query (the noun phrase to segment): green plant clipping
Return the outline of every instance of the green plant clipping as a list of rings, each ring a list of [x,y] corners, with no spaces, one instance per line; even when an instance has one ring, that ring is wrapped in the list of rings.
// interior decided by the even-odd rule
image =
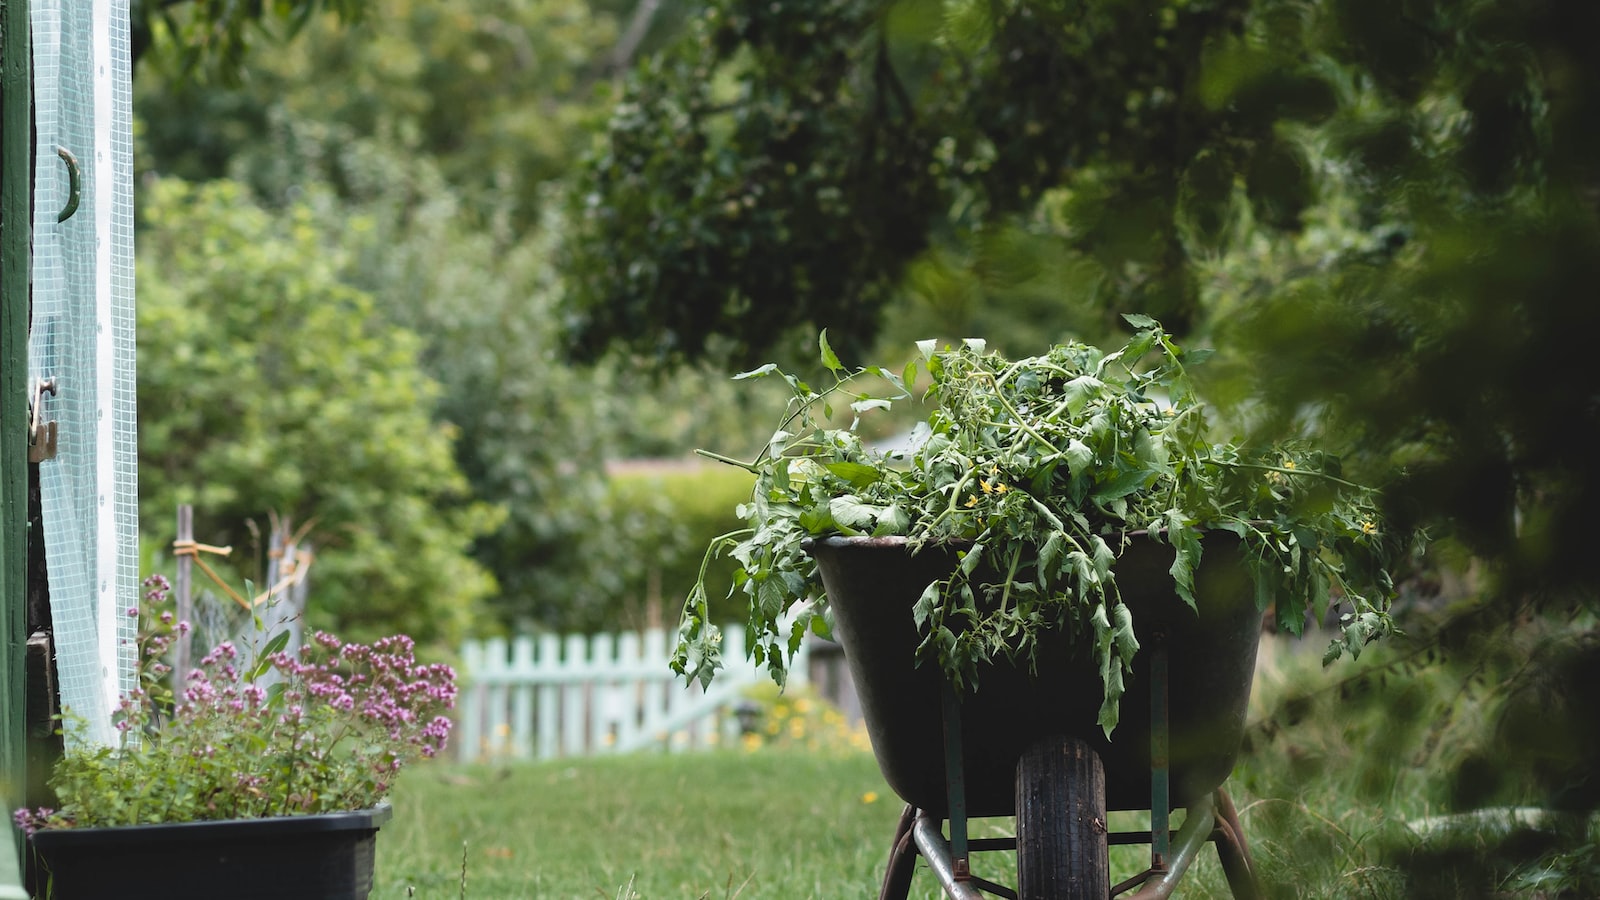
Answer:
[[[769,364],[737,378],[781,377],[792,389],[792,399],[768,446],[752,464],[711,456],[749,469],[757,477],[751,499],[737,510],[748,527],[716,538],[705,561],[727,554],[738,562],[733,588],[748,600],[752,655],[779,682],[807,629],[828,633],[828,606],[805,540],[829,535],[904,536],[913,552],[933,543],[957,546],[959,563],[948,577],[930,584],[909,612],[921,634],[920,660],[939,666],[957,687],[975,685],[979,664],[1002,659],[1032,666],[1042,633],[1063,628],[1098,665],[1105,694],[1099,722],[1109,736],[1116,725],[1125,676],[1138,649],[1138,623],[1118,592],[1115,564],[1134,540],[1155,539],[1173,546],[1172,587],[1192,607],[1204,532],[1222,530],[1239,536],[1260,606],[1275,603],[1280,624],[1298,634],[1309,614],[1323,621],[1336,600],[1341,628],[1324,658],[1329,663],[1395,630],[1387,608],[1393,585],[1386,568],[1398,546],[1379,524],[1372,490],[1342,479],[1337,459],[1299,443],[1252,449],[1210,440],[1204,406],[1193,390],[1187,367],[1202,363],[1207,351],[1185,351],[1150,317],[1129,315],[1135,337],[1111,354],[1080,343],[1058,345],[1042,356],[1010,361],[974,339],[952,348],[920,342],[921,360],[896,373],[877,366],[847,369],[821,335],[819,356],[835,382],[820,391]],[[710,620],[703,579],[686,601],[673,667],[689,678],[709,682],[720,664],[720,633]],[[906,452],[884,453],[866,446],[856,432],[862,415],[915,398],[920,378],[927,412]]]

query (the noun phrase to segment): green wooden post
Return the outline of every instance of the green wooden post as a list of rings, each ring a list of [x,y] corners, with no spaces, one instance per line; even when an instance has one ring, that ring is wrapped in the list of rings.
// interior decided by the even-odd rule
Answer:
[[[27,343],[31,265],[31,40],[27,0],[0,0],[0,780],[8,821],[2,829],[12,841],[0,840],[0,898],[21,896],[15,829],[9,827],[9,811],[22,805],[25,781],[24,720],[26,561],[28,382]]]

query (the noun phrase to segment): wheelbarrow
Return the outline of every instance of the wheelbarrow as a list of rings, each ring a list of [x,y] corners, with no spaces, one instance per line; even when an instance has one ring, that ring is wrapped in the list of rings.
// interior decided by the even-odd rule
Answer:
[[[1194,575],[1198,613],[1176,595],[1169,573],[1173,548],[1141,535],[1135,537],[1114,568],[1122,600],[1130,606],[1140,644],[1122,700],[1120,721],[1109,741],[1097,723],[1103,693],[1096,664],[1060,633],[1042,635],[1035,668],[1001,661],[978,668],[975,688],[958,694],[936,664],[917,664],[919,637],[910,610],[929,583],[947,576],[957,564],[955,547],[925,546],[913,555],[903,538],[832,537],[813,541],[806,548],[817,561],[878,764],[888,785],[907,805],[895,833],[879,900],[907,898],[920,855],[950,898],[1021,897],[1027,900],[1151,900],[1170,896],[1206,842],[1215,843],[1232,894],[1241,900],[1259,895],[1245,834],[1223,785],[1233,769],[1244,727],[1262,620],[1235,535],[1214,532],[1203,539],[1203,562]],[[1016,890],[973,873],[972,853],[1015,849],[1018,861]],[[1149,844],[1150,867],[1117,884],[1110,884],[1108,846],[1115,844]],[[1015,815],[1015,838],[968,838],[969,818]],[[1106,824],[1110,810],[1150,810],[1148,832],[1112,832]],[[1171,830],[1172,812],[1186,810],[1180,829]]]

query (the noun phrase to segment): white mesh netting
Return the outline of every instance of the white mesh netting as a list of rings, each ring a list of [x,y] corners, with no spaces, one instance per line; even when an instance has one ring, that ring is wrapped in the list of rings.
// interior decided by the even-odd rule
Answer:
[[[36,134],[33,313],[29,352],[31,377],[56,379],[58,393],[47,400],[49,415],[59,423],[58,456],[41,465],[44,531],[62,703],[85,728],[68,728],[69,741],[114,742],[111,715],[119,694],[133,688],[134,621],[123,613],[138,600],[136,436],[135,415],[131,88],[128,0],[32,0]],[[81,199],[76,213],[63,222],[55,221],[69,202],[69,172],[59,150],[72,154],[81,172]]]

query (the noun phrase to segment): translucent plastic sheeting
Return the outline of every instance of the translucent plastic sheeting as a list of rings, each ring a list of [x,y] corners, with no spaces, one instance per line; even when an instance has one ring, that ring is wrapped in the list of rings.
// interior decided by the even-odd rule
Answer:
[[[137,501],[132,183],[131,68],[128,0],[31,0],[36,128],[32,325],[29,350],[30,376],[55,380],[56,394],[46,398],[46,415],[58,423],[57,456],[41,464],[42,510],[59,683],[63,704],[83,727],[67,727],[68,742],[115,743],[112,717],[119,695],[133,688],[134,620],[125,613],[138,602]],[[56,220],[70,206],[72,186],[68,156],[82,175],[78,209],[62,222]]]

